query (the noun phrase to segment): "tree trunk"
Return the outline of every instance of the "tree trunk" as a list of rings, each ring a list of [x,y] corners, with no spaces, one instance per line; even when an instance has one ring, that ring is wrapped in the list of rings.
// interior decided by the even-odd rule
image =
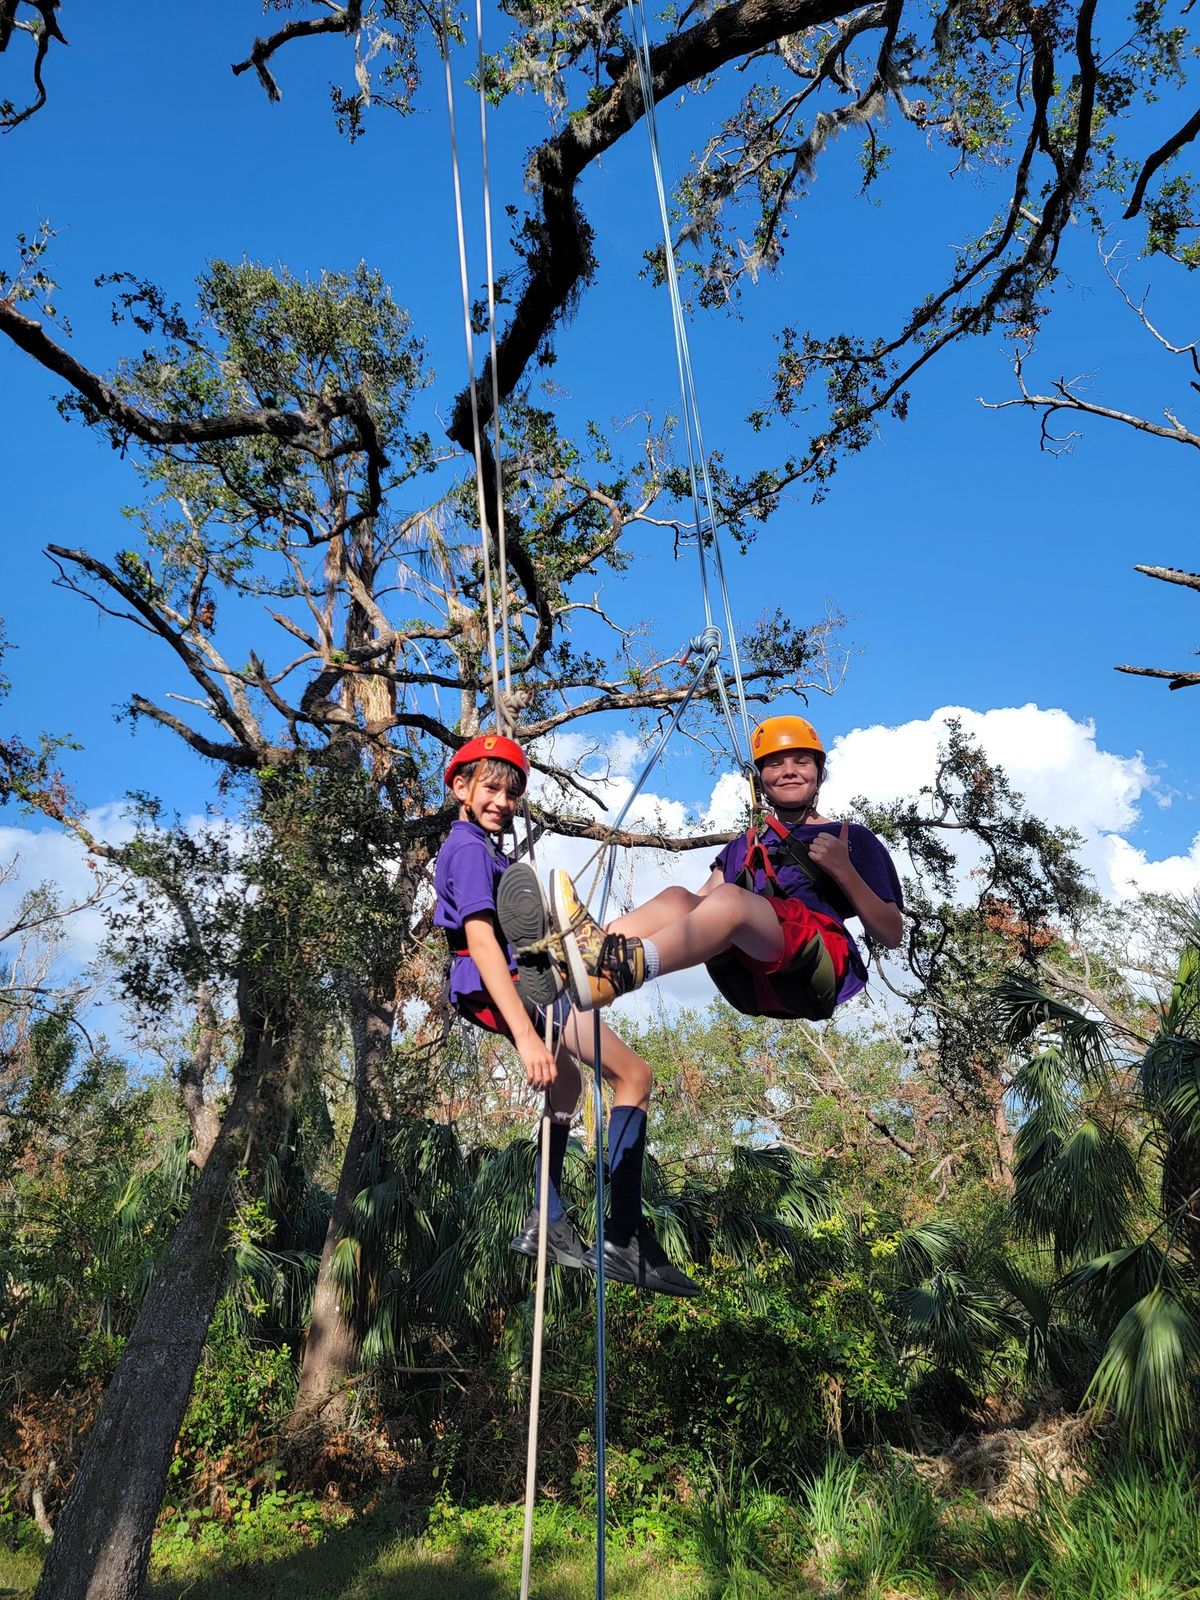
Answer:
[[[996,1097],[993,1110],[993,1125],[996,1151],[995,1174],[1006,1195],[1012,1199],[1016,1191],[1014,1172],[1015,1154],[1015,1140],[1008,1123],[1004,1100],[1004,1086],[997,1086]]]
[[[358,1335],[333,1276],[333,1257],[339,1242],[348,1234],[354,1202],[362,1185],[363,1164],[375,1136],[382,1069],[391,1052],[392,1019],[391,982],[387,983],[388,1000],[383,999],[384,986],[376,982],[357,991],[352,1000],[352,1030],[355,1072],[356,1108],[319,1264],[310,1324],[304,1346],[296,1401],[285,1431],[293,1441],[312,1430],[316,1441],[344,1426],[350,1410],[349,1381],[358,1368]]]
[[[221,1117],[211,1097],[213,1064],[220,1035],[220,1021],[209,984],[204,980],[198,986],[196,994],[196,1043],[191,1056],[181,1063],[178,1072],[181,1096],[189,1121],[194,1143],[187,1160],[199,1169],[203,1168],[219,1133]]]
[[[265,1158],[283,1125],[294,1097],[294,1055],[282,1030],[250,1016],[240,995],[244,1040],[234,1097],[159,1271],[152,1284],[112,1380],[61,1513],[33,1600],[134,1600],[144,1582],[153,1530],[163,1496],[168,1468],[227,1266],[227,1224],[239,1182],[252,1189],[261,1177]]]

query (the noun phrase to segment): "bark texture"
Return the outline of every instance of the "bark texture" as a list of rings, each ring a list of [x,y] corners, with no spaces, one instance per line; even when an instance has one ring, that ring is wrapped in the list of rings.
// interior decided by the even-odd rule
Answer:
[[[294,1060],[285,1029],[251,1013],[243,1000],[244,1045],[234,1097],[171,1244],[170,1251],[149,1292],[112,1381],[62,1511],[34,1600],[135,1600],[145,1578],[153,1529],[164,1493],[168,1468],[227,1265],[228,1223],[239,1181],[253,1186],[294,1098]]]
[[[333,1260],[338,1244],[352,1229],[353,1205],[362,1185],[364,1161],[373,1144],[380,1113],[380,1088],[391,1051],[393,983],[378,979],[352,997],[352,1030],[355,1065],[356,1107],[320,1261],[310,1324],[304,1346],[297,1395],[287,1429],[290,1439],[303,1450],[346,1424],[349,1410],[349,1382],[358,1367],[359,1345],[357,1330],[334,1279]]]

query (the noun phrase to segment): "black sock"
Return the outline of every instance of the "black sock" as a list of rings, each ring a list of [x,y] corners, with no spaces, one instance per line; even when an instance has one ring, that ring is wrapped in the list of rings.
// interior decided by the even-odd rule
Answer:
[[[609,1235],[615,1244],[627,1244],[638,1227],[642,1213],[642,1175],[646,1141],[647,1113],[638,1107],[615,1106],[609,1118],[608,1143],[610,1201]]]
[[[564,1207],[561,1195],[561,1188],[566,1152],[570,1134],[569,1123],[552,1121],[550,1131],[548,1221],[552,1224],[564,1215]],[[538,1125],[539,1151],[535,1189],[535,1204],[540,1206],[541,1186],[541,1170],[540,1147],[541,1129]]]

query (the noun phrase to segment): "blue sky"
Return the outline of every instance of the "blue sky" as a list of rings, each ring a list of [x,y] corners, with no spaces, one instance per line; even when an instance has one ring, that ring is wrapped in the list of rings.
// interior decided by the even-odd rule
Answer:
[[[1064,459],[1038,454],[1036,419],[979,405],[1015,393],[1006,352],[998,343],[970,345],[940,360],[915,386],[911,416],[842,468],[822,506],[798,489],[744,558],[727,552],[735,611],[744,625],[782,601],[803,621],[838,606],[858,651],[839,694],[811,711],[830,738],[924,722],[946,705],[978,713],[1031,706],[1028,739],[1090,750],[1106,771],[1142,774],[1103,822],[1153,863],[1187,857],[1197,833],[1200,694],[1115,674],[1115,662],[1190,666],[1199,617],[1194,596],[1135,575],[1134,562],[1195,566],[1195,453],[1095,422]],[[276,59],[284,102],[271,106],[252,77],[229,72],[265,19],[250,3],[191,9],[127,0],[117,25],[96,6],[69,17],[71,48],[51,53],[46,110],[1,143],[0,251],[46,216],[60,229],[51,258],[77,354],[91,366],[108,366],[130,348],[91,279],[118,268],[154,277],[187,306],[194,277],[215,256],[282,262],[297,275],[365,260],[381,268],[426,340],[436,373],[426,423],[434,434],[464,378],[445,108],[432,71],[408,120],[376,115],[360,143],[349,147],[334,130],[326,84],[347,57],[342,40],[302,41]],[[0,435],[4,449],[3,598],[15,692],[3,715],[16,732],[69,731],[84,744],[69,771],[88,805],[109,805],[130,788],[150,788],[186,814],[202,809],[213,780],[166,732],[115,724],[112,713],[131,693],[172,687],[153,645],[52,585],[46,542],[78,543],[105,555],[129,539],[120,511],[139,491],[128,464],[52,409],[58,388],[15,351],[0,347]],[[956,243],[989,216],[988,174],[947,177],[951,160],[897,134],[898,156],[874,203],[855,198],[857,159],[849,143],[831,151],[795,218],[784,269],[749,293],[738,317],[703,315],[692,323],[692,344],[709,444],[743,470],[761,459],[745,415],[767,391],[774,327],[883,328],[928,289]],[[667,300],[639,275],[657,228],[645,140],[639,131],[585,178],[580,196],[597,231],[598,280],[556,343],[564,419],[659,417],[678,409]],[[1188,405],[1186,372],[1159,355],[1104,279],[1088,230],[1068,230],[1054,315],[1031,374],[1034,382],[1088,372],[1097,398],[1157,416],[1166,404]],[[626,589],[605,594],[616,612],[650,621],[665,644],[681,641],[702,621],[693,569],[672,570],[663,540],[647,536]],[[540,106],[511,100],[492,118],[494,207],[521,202],[522,158],[544,127]],[[1137,261],[1131,234],[1127,285],[1136,296],[1153,281],[1155,315],[1180,343],[1197,334],[1189,283]],[[702,136],[714,106],[703,99],[659,112],[666,157],[677,166]],[[680,757],[662,775],[663,795],[707,806],[713,780]],[[1077,762],[1061,790],[1038,791],[1043,811],[1070,821],[1092,769]],[[476,115],[459,62],[460,112],[466,138]],[[1172,112],[1173,100],[1147,116],[1145,143]],[[893,741],[878,756],[904,770]],[[467,194],[478,242],[478,188]]]

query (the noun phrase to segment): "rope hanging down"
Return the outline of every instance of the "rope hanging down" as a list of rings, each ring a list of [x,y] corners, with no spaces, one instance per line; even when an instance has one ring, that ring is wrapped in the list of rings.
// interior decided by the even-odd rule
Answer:
[[[643,0],[626,0],[640,86],[663,239],[664,264],[671,309],[689,474],[706,626],[713,622],[705,541],[710,539],[720,596],[724,629],[729,646],[741,732],[739,740],[722,675],[714,669],[714,678],[735,757],[746,770],[750,770],[750,721],[730,600],[726,581],[713,491],[675,258],[657,130],[650,40]],[[703,486],[703,509],[699,490]]]
[[[719,537],[719,530],[672,242],[655,118],[650,40],[642,0],[627,0],[659,208],[674,335],[706,629],[689,643],[689,652],[703,652],[700,666],[612,824],[611,833],[619,830],[705,677],[712,674],[733,750],[743,767],[749,768],[750,722]],[[509,618],[500,414],[496,352],[494,278],[481,0],[476,0],[477,78],[479,94],[491,388],[503,674],[503,698],[501,692],[479,400],[474,361],[466,242],[449,43],[451,34],[447,0],[442,0],[441,29],[452,164],[465,346],[468,366],[477,503],[480,523],[492,685],[497,731],[503,733],[511,692]],[[596,1400],[597,1528],[596,1597],[604,1600],[606,1583],[606,1283],[603,1267],[605,1188],[600,1017],[594,1017],[593,1099],[596,1134],[596,1216],[597,1396]],[[521,1597],[529,1595],[545,1287],[548,1184],[543,1182],[536,1281]],[[711,543],[734,680],[741,740],[719,663],[723,637],[713,621],[707,551]],[[603,845],[608,857],[597,916],[603,924],[615,872],[615,856]],[[548,1163],[549,1100],[543,1110],[540,1145],[542,1163]],[[533,832],[527,806],[525,816],[529,852],[533,856]]]
[[[494,709],[497,732],[513,731],[505,726],[505,714],[511,690],[507,577],[500,410],[496,365],[495,300],[482,24],[482,0],[476,0],[476,18],[485,245],[488,307],[492,415],[494,428],[497,558],[499,573],[502,647],[503,699],[496,650],[497,632],[493,588],[490,533],[483,465],[483,438],[473,344],[467,251],[450,48],[451,29],[448,0],[442,0],[440,19],[453,181],[460,283],[471,414],[476,493],[480,529]]]
[[[448,0],[441,0],[441,32],[455,204],[460,284],[471,412],[476,494],[480,527],[493,702],[497,733],[516,733],[511,713],[511,662],[501,420],[497,361],[495,284],[487,133],[486,68],[483,46],[482,0],[476,0],[475,13],[487,296],[496,519],[503,697],[497,660],[497,631],[493,592],[489,523],[483,467],[482,429],[474,357],[466,241],[451,62]],[[543,1180],[540,1201],[527,1450],[521,1600],[529,1600],[546,1287],[549,1183]],[[548,1171],[552,1110],[548,1093],[544,1099],[539,1136],[539,1158],[543,1175]],[[527,799],[522,806],[528,856],[535,862],[535,833]],[[555,1051],[554,1007],[546,1011],[546,1046]]]

